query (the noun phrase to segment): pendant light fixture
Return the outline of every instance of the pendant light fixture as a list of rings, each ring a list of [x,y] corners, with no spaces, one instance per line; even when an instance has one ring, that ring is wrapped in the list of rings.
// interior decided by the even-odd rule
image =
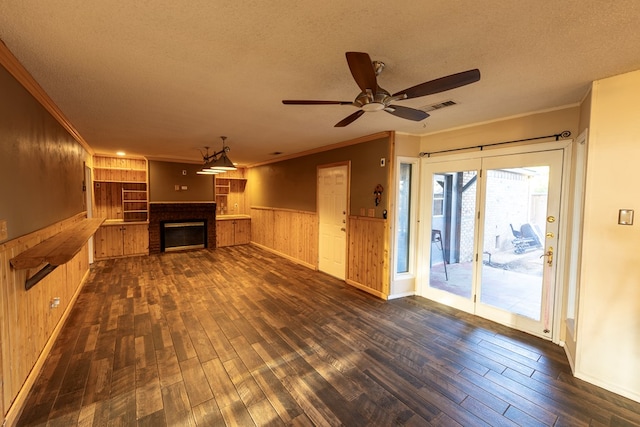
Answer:
[[[224,144],[227,138],[226,136],[221,136],[222,142],[222,151],[218,152],[218,156],[212,163],[209,167],[214,170],[219,170],[223,172],[229,171],[238,169],[234,165],[232,161],[228,158],[227,153],[231,149]]]
[[[202,170],[198,171],[197,174],[208,175],[213,175],[237,169],[233,162],[228,158],[227,153],[231,149],[224,144],[227,138],[226,136],[221,136],[222,142],[222,148],[221,150],[210,155],[208,152],[209,147],[205,147],[207,154],[203,153],[203,160],[204,164]]]

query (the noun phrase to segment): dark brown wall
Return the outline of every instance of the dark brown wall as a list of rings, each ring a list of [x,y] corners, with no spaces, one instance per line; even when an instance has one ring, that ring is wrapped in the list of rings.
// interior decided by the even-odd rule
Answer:
[[[210,202],[214,200],[213,179],[213,175],[198,175],[196,172],[201,169],[202,165],[157,161],[149,161],[149,198],[150,202],[198,201],[205,201]],[[187,190],[175,191],[175,185],[183,186],[187,186]],[[182,173],[186,170],[186,176]]]
[[[8,236],[9,240],[37,230],[65,219],[85,210],[83,186],[85,151],[57,121],[8,73],[4,67],[0,66],[0,219],[7,220]]]
[[[291,209],[316,212],[317,166],[346,161],[351,161],[350,202],[351,215],[358,215],[360,208],[375,208],[377,217],[382,217],[382,211],[388,208],[388,172],[390,153],[390,139],[386,137],[361,143],[249,169],[250,199],[252,206]],[[373,192],[377,184],[381,184],[385,189],[380,206],[376,208]],[[385,158],[387,162],[386,167],[380,167],[380,158]]]

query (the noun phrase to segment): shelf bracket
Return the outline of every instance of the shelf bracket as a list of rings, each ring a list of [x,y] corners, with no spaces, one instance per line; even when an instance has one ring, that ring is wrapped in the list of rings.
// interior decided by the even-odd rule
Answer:
[[[58,267],[50,264],[46,264],[46,265],[42,267],[39,271],[25,281],[25,290],[29,290],[45,277]]]

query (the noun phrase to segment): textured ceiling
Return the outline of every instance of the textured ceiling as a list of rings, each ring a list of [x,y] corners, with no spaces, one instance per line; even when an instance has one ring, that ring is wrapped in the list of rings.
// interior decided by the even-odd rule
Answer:
[[[227,135],[231,159],[244,165],[272,159],[275,150],[286,155],[387,130],[423,134],[509,116],[575,104],[581,100],[593,80],[640,69],[640,0],[569,0],[533,2],[494,0],[472,1],[429,0],[367,1],[314,0],[234,1],[207,0],[175,1],[0,0],[0,38],[35,78],[96,152],[125,151],[157,158],[191,161],[202,160],[198,150],[205,146],[221,147],[220,135]],[[424,122],[410,122],[383,112],[368,112],[348,127],[336,129],[333,125],[356,110],[354,106],[282,106],[281,99],[353,100],[359,92],[345,60],[345,51],[361,51],[387,64],[377,82],[391,93],[429,80],[477,67],[482,75],[480,82],[443,93],[405,101],[401,105],[418,108],[451,99],[459,104],[433,113]]]

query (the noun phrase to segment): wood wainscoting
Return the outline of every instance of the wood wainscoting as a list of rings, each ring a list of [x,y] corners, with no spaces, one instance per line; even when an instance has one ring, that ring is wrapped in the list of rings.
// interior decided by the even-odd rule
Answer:
[[[251,207],[251,242],[256,245],[295,262],[316,270],[318,269],[318,217],[314,212],[262,207]],[[386,300],[389,294],[389,258],[387,221],[380,218],[350,216],[348,222],[348,237],[346,282],[349,284]]]
[[[89,272],[89,260],[87,243],[70,261],[54,270],[29,291],[25,290],[25,280],[39,269],[16,270],[10,266],[10,259],[86,217],[86,211],[65,220],[29,234],[4,243],[0,245],[0,336],[1,354],[0,387],[1,397],[0,401],[1,425],[12,425],[20,411],[30,388],[37,378],[41,368]],[[51,308],[53,298],[59,298],[59,306]]]
[[[295,262],[316,270],[318,265],[318,220],[315,212],[263,207],[251,207],[251,242],[263,248],[273,252]]]
[[[389,291],[389,276],[388,261],[389,255],[388,244],[387,221],[383,219],[354,216],[350,216],[348,222],[348,265],[346,282],[360,289],[384,299],[388,299]]]

